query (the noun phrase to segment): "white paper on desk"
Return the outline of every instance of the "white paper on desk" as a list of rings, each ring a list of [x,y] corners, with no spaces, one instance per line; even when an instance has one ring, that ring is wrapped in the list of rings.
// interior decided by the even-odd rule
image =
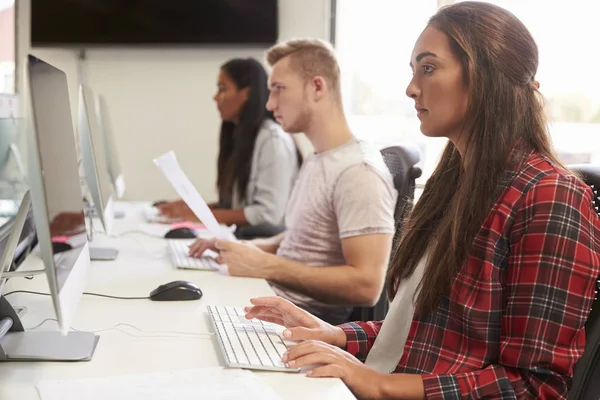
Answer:
[[[231,370],[219,368],[203,368],[197,369],[121,376],[70,380],[40,381],[37,386],[41,400],[158,400],[236,399],[257,400],[277,400],[281,399],[274,391],[252,372],[245,370]]]
[[[176,158],[174,153],[171,151],[155,159],[154,163],[158,166],[180,196],[212,235],[219,238],[233,241],[237,239],[229,229],[220,226],[207,204],[194,186],[182,170]]]

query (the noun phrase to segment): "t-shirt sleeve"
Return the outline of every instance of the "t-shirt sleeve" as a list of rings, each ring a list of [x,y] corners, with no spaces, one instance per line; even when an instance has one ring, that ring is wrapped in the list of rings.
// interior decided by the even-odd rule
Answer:
[[[334,208],[336,214],[340,239],[371,234],[394,234],[395,227],[394,218],[394,211],[396,199],[396,192],[392,185],[391,178],[386,176],[367,163],[362,163],[346,169],[340,176],[334,188],[333,200]]]

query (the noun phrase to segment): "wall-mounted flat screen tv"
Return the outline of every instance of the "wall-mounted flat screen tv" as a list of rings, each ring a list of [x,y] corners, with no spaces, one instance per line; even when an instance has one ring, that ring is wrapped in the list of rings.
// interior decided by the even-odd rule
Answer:
[[[278,0],[31,0],[31,38],[32,46],[104,46],[121,45],[271,45],[277,41],[278,33]]]

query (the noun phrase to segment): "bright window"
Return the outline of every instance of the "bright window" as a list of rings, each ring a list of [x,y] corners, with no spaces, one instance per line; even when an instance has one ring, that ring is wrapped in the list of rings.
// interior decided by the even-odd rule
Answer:
[[[600,35],[600,26],[597,21],[598,6],[587,0],[579,0],[544,2],[542,7],[538,0],[486,0],[512,11],[527,27],[539,46],[540,62],[536,79],[540,82],[540,90],[546,99],[548,114],[551,122],[550,129],[553,141],[563,162],[567,164],[578,163],[600,163],[600,80],[595,76],[594,67],[600,63],[600,53],[592,50],[596,40]]]
[[[353,131],[360,138],[385,146],[401,143],[417,145],[421,150],[423,174],[421,184],[432,173],[446,140],[426,138],[420,132],[413,101],[406,97],[405,91],[412,74],[408,65],[414,43],[429,19],[436,11],[439,4],[452,2],[445,0],[420,0],[410,1],[388,0],[336,0],[336,46],[342,70],[342,88],[346,111]],[[539,47],[540,63],[537,79],[541,85],[540,89],[546,99],[551,123],[550,130],[555,145],[563,162],[568,164],[585,162],[600,163],[600,145],[593,145],[600,142],[600,80],[596,79],[594,70],[600,59],[600,53],[593,50],[593,44],[600,35],[600,24],[596,22],[597,13],[592,2],[581,0],[542,2],[538,0],[487,0],[509,10],[522,20],[530,30]]]

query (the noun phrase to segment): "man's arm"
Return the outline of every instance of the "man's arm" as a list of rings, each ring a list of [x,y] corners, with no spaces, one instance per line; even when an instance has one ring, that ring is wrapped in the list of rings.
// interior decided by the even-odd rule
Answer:
[[[264,238],[256,239],[249,241],[249,242],[263,251],[272,254],[276,254],[285,235],[285,231],[275,236],[268,238]]]
[[[305,294],[317,300],[333,304],[347,304],[371,306],[378,301],[384,282],[385,274],[390,257],[392,238],[392,234],[371,234],[342,239],[342,249],[347,265],[322,267],[313,267],[284,259],[274,255],[268,256],[264,270],[264,278]]]

